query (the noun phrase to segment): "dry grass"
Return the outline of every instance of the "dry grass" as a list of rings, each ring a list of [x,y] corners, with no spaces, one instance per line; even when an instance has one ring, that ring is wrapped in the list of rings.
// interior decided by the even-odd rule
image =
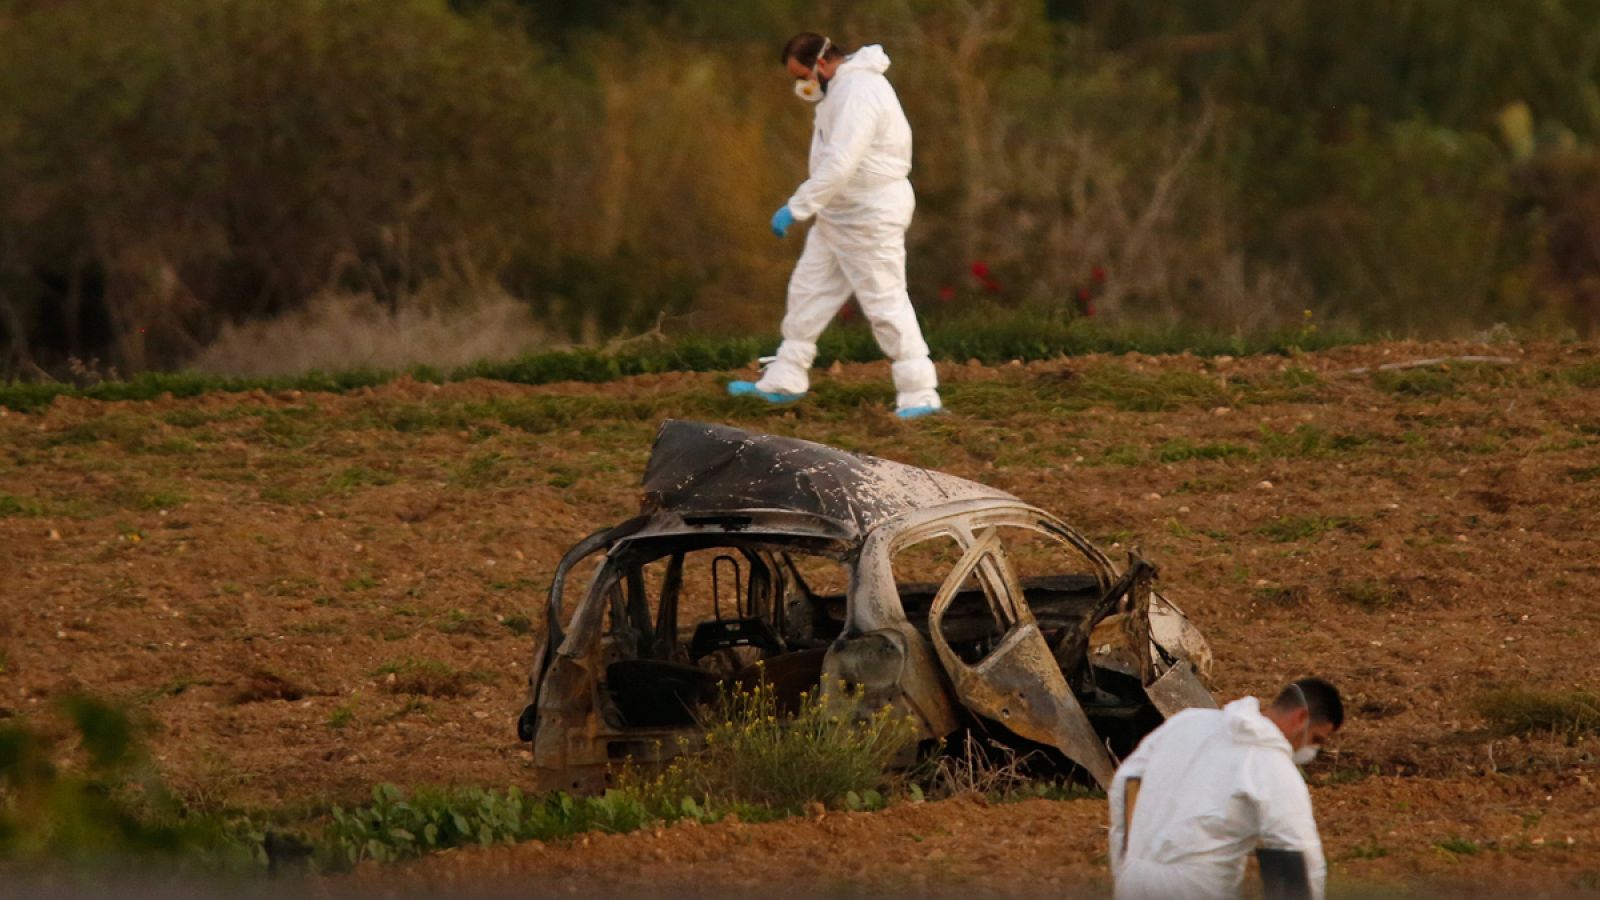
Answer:
[[[1479,695],[1473,702],[1474,709],[1495,729],[1506,734],[1528,735],[1545,733],[1573,737],[1600,731],[1600,696],[1581,690],[1572,691],[1554,690],[1525,686],[1513,686],[1489,691]]]

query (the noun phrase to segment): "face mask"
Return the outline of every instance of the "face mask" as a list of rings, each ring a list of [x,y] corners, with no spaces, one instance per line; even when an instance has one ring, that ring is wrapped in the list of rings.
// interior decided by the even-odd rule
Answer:
[[[1304,733],[1305,744],[1299,748],[1292,751],[1292,760],[1298,766],[1308,765],[1316,759],[1320,748],[1310,742],[1310,731],[1311,723],[1309,705],[1302,690],[1299,685],[1291,682],[1291,686],[1300,698],[1303,708],[1307,710],[1307,715]]]
[[[824,42],[817,56],[817,62],[811,67],[809,79],[797,80],[794,86],[794,91],[797,97],[809,103],[816,103],[823,99],[826,91],[824,83],[818,70],[820,63],[831,47],[831,42],[828,38],[824,38]]]

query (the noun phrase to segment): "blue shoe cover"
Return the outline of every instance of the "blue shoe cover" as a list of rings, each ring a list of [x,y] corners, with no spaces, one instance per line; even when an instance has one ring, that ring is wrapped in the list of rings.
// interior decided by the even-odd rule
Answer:
[[[900,409],[896,410],[896,416],[903,420],[911,420],[937,414],[942,412],[943,407],[925,406],[919,406]]]
[[[780,392],[771,392],[758,389],[755,382],[738,380],[730,382],[727,386],[728,393],[733,396],[756,396],[773,405],[784,405],[796,402],[805,395]]]

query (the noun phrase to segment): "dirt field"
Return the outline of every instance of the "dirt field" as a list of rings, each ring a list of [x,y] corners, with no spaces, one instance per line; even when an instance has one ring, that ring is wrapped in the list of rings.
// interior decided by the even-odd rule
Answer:
[[[1296,674],[1321,673],[1345,687],[1353,715],[1334,755],[1311,768],[1334,883],[1349,889],[1558,893],[1600,890],[1600,799],[1594,737],[1503,737],[1473,713],[1472,698],[1489,688],[1595,689],[1600,583],[1600,346],[1382,344],[1286,358],[1090,357],[1011,367],[941,366],[950,415],[910,425],[893,420],[886,364],[837,369],[795,410],[771,411],[721,397],[722,376],[670,375],[599,386],[395,385],[348,395],[212,395],[197,400],[117,404],[62,400],[41,415],[0,415],[0,705],[5,715],[43,721],[50,697],[79,689],[124,700],[139,711],[164,774],[199,809],[307,808],[360,800],[374,783],[504,785],[526,783],[530,758],[513,733],[547,576],[563,549],[593,529],[631,514],[654,427],[668,415],[715,420],[831,442],[985,481],[1060,513],[1114,553],[1135,545],[1163,568],[1162,588],[1209,636],[1219,697],[1267,691]],[[1099,802],[1032,802],[994,807],[962,800],[759,825],[730,823],[446,855],[365,878],[439,887],[536,878],[545,890],[746,890],[780,879],[791,888],[1017,894],[1095,891],[1106,883]],[[1371,372],[1379,364],[1470,353],[1511,361]]]

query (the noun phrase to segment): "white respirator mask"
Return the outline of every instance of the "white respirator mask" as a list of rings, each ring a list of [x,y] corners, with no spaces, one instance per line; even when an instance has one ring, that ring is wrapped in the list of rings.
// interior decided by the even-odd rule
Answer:
[[[824,42],[810,71],[810,78],[795,81],[794,90],[797,97],[809,103],[818,103],[825,97],[825,89],[820,82],[818,72],[820,63],[831,47],[831,41],[825,37]]]

